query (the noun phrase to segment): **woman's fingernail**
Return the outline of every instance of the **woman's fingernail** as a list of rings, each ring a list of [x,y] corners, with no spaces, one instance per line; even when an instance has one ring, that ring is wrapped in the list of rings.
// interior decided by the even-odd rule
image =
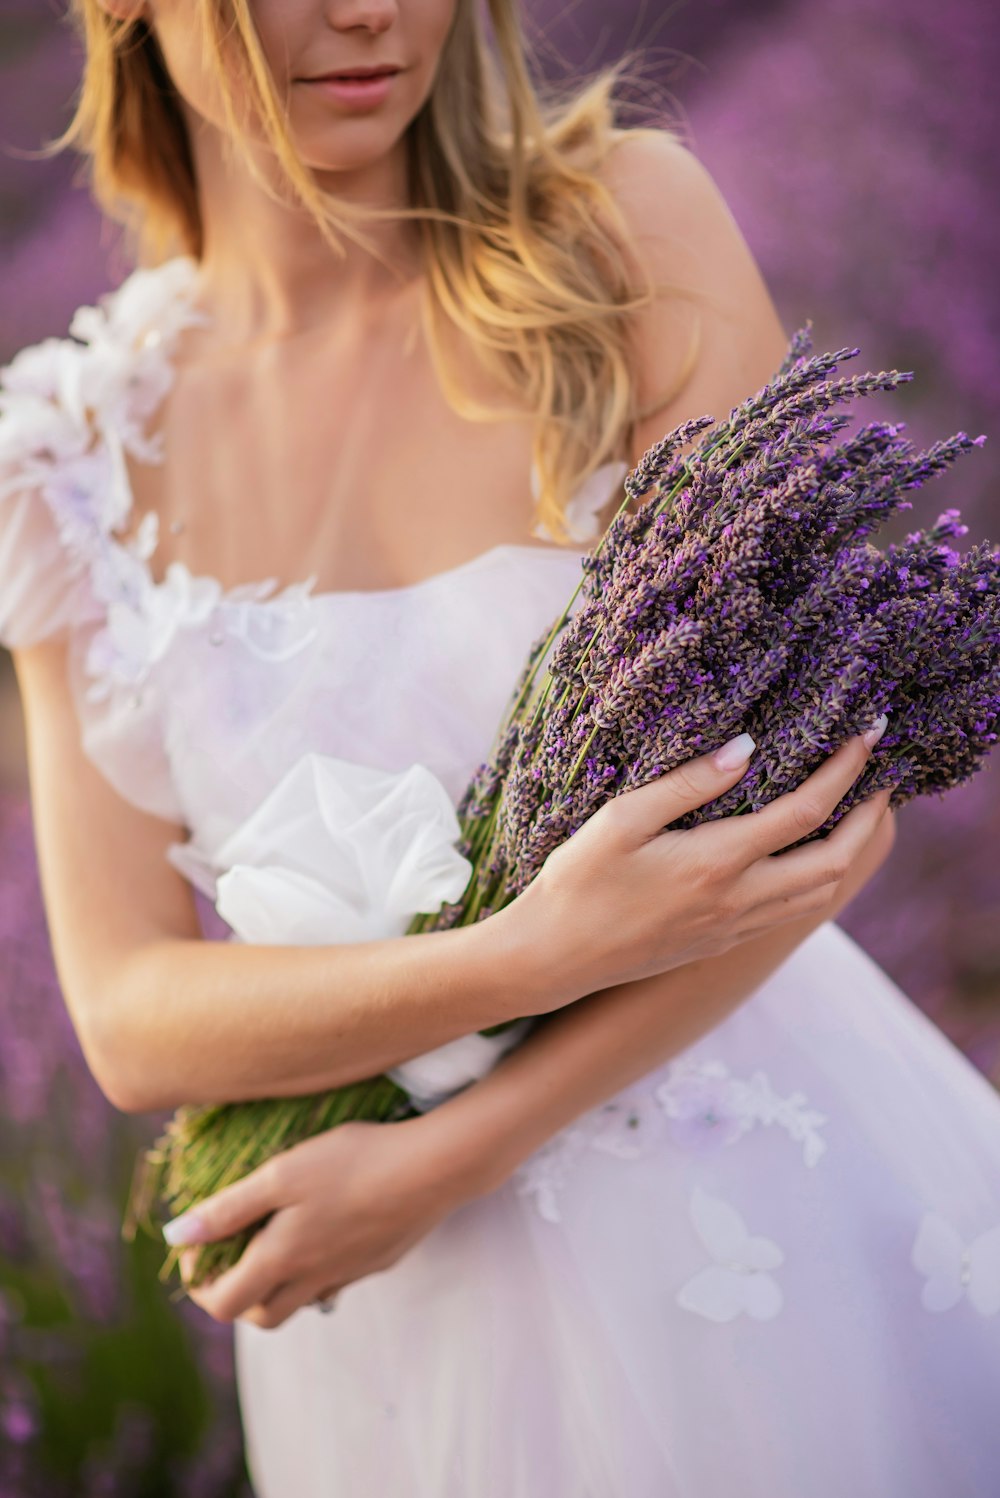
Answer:
[[[180,1244],[200,1243],[206,1235],[206,1224],[196,1211],[189,1211],[165,1223],[162,1230],[164,1239],[173,1246]]]
[[[748,733],[743,733],[725,744],[713,754],[713,764],[720,770],[727,771],[735,769],[748,761],[756,747],[756,743],[753,737]]]
[[[876,721],[871,728],[862,735],[863,741],[868,748],[872,748],[879,740],[883,734],[887,726],[888,720],[887,714],[883,713]]]

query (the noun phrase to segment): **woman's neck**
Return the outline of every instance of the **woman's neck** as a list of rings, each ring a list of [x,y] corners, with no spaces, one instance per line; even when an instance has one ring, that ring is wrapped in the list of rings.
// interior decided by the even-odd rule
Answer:
[[[224,140],[212,126],[191,131],[203,220],[204,246],[201,262],[203,293],[212,310],[215,336],[222,342],[244,345],[281,341],[319,326],[330,327],[347,318],[355,322],[360,309],[377,313],[399,297],[420,271],[419,234],[413,220],[364,224],[361,231],[377,247],[381,260],[344,237],[345,256],[335,255],[305,208],[275,199],[255,180],[243,159],[224,152]],[[407,142],[404,136],[391,151],[364,169],[317,175],[317,186],[342,200],[382,207],[407,205]]]

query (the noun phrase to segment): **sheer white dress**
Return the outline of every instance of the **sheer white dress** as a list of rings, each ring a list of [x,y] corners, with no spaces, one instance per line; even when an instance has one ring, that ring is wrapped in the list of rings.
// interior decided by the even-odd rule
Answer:
[[[837,926],[827,923],[734,1014],[686,1051],[555,1135],[497,1191],[454,1212],[392,1268],[345,1288],[332,1316],[308,1306],[275,1331],[235,1324],[239,1389],[250,1469],[259,1498],[906,1498],[996,1498],[1000,1481],[1000,1098],[968,1061]],[[291,787],[305,824],[322,823],[343,866],[364,866],[378,824],[357,816],[344,832],[323,775],[360,766],[392,786],[417,763],[454,804],[487,748],[527,648],[560,610],[578,578],[580,552],[537,542],[500,546],[414,586],[373,592],[316,593],[313,578],[279,590],[271,579],[228,590],[176,563],[157,584],[148,565],[157,537],[152,519],[125,545],[132,504],[122,453],[158,458],[146,427],[171,382],[170,355],[179,332],[196,316],[193,262],[182,258],[132,276],[97,308],[80,308],[66,337],[28,347],[4,370],[0,438],[0,642],[17,647],[65,631],[84,751],[127,800],[188,830],[170,859],[211,896],[238,834]],[[596,495],[580,493],[576,519],[583,526]]]

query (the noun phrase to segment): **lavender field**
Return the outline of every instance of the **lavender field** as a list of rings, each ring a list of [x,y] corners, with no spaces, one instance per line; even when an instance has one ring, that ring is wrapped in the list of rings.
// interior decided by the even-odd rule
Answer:
[[[987,434],[987,444],[921,491],[891,538],[957,505],[975,538],[1000,535],[1000,209],[994,144],[999,128],[1000,24],[990,0],[840,0],[836,7],[799,0],[702,0],[679,7],[629,0],[528,0],[532,32],[543,34],[549,70],[588,68],[634,46],[651,84],[639,100],[648,108],[664,98],[718,183],[762,267],[788,332],[812,318],[815,349],[860,345],[846,373],[893,368],[914,370],[914,379],[888,397],[867,401],[863,419],[903,420],[918,446],[958,430]],[[162,1121],[117,1115],[91,1079],[58,991],[38,889],[20,722],[12,670],[0,651],[0,1498],[247,1498],[232,1378],[231,1332],[159,1285],[157,1245],[120,1241],[121,1216],[135,1155]],[[994,765],[958,793],[906,807],[892,860],[843,918],[848,930],[990,1078],[1000,1084],[1000,770]],[[73,309],[119,279],[129,267],[91,207],[74,161],[31,158],[66,122],[80,60],[57,0],[5,0],[0,11],[0,362],[24,344],[65,329]]]

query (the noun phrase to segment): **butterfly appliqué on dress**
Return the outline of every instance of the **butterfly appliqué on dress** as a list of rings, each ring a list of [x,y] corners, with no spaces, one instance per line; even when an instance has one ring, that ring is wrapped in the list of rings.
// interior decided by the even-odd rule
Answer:
[[[743,1314],[760,1321],[771,1320],[781,1311],[784,1301],[782,1290],[770,1272],[780,1267],[785,1256],[778,1245],[767,1237],[751,1235],[741,1214],[729,1203],[696,1187],[692,1193],[690,1211],[695,1231],[714,1262],[699,1271],[681,1287],[675,1299],[682,1308],[718,1323],[728,1323]]]
[[[927,1212],[921,1221],[911,1254],[911,1263],[926,1278],[921,1293],[921,1302],[928,1311],[939,1313],[951,1310],[965,1298],[976,1312],[985,1317],[1000,1314],[1000,1225],[984,1232],[967,1245],[952,1224],[937,1213]]]

